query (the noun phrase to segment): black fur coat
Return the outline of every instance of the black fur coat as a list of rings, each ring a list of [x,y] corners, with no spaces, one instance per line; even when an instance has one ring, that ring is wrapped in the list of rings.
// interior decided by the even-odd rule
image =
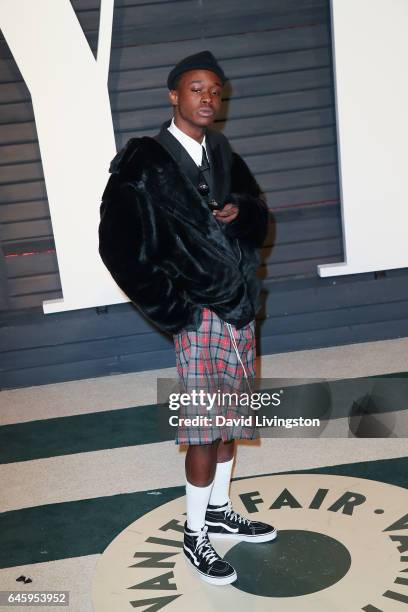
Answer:
[[[218,169],[230,188],[225,200],[239,206],[239,216],[229,224],[222,224],[216,220],[192,183],[160,140],[147,137],[131,139],[113,160],[110,169],[111,174],[102,198],[99,234],[99,251],[102,259],[117,284],[144,315],[163,331],[174,334],[183,329],[196,329],[200,324],[202,307],[208,307],[224,320],[240,328],[253,319],[259,306],[259,282],[255,274],[259,263],[257,250],[265,238],[267,227],[267,208],[260,196],[260,190],[244,161],[230,149],[227,139],[221,134],[208,130],[206,137],[214,160],[221,164]]]

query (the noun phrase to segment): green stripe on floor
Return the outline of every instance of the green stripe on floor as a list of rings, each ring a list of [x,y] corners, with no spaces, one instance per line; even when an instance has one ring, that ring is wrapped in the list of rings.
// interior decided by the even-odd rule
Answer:
[[[175,428],[168,425],[169,409],[163,405],[152,404],[128,408],[26,422],[0,426],[0,463],[10,463],[64,455],[168,441],[174,440]],[[331,405],[327,398],[326,383],[312,383],[286,389],[287,404],[282,404],[281,409],[285,414],[280,415],[276,407],[270,406],[272,413],[266,416],[288,416],[287,409],[294,410],[293,416],[316,417],[323,419],[349,417],[353,402],[349,398]],[[388,408],[383,406],[379,412],[406,408],[408,386],[406,380],[406,373],[397,373],[379,377],[368,377],[369,382],[379,378],[392,379],[405,379],[405,384],[400,385],[400,407],[393,400]],[[350,384],[359,386],[359,382],[368,378],[347,379],[330,383],[332,389]],[[290,398],[294,393],[298,399],[291,404]]]
[[[172,438],[159,427],[159,410],[165,410],[157,405],[145,405],[130,408],[34,421],[9,425],[0,427],[0,463],[10,463],[64,455],[159,442],[174,439],[174,433]]]
[[[132,522],[155,508],[184,494],[184,486],[155,490],[53,504],[0,513],[0,568],[12,567],[22,565],[101,553],[112,540]],[[295,473],[315,473],[343,475],[370,479],[408,488],[408,458],[396,458],[297,471]]]

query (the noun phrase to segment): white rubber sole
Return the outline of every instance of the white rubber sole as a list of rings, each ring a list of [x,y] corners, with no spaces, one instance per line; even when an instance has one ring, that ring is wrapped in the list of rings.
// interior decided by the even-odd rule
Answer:
[[[211,540],[213,538],[218,539],[229,539],[238,541],[242,541],[256,543],[261,543],[271,541],[277,538],[277,530],[267,534],[255,536],[249,536],[241,535],[233,533],[213,533],[208,530],[208,535]]]
[[[186,565],[190,568],[191,572],[197,575],[200,579],[209,584],[217,586],[222,586],[230,584],[237,580],[237,575],[235,571],[231,576],[220,578],[216,578],[210,577],[198,570],[189,560],[185,555],[183,555],[185,560]]]

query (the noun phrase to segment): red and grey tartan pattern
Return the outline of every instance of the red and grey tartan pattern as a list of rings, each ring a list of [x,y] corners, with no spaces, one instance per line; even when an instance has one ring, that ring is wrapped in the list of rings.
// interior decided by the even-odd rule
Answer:
[[[177,370],[179,375],[182,391],[189,393],[194,389],[212,393],[250,393],[241,364],[238,359],[232,343],[226,323],[210,310],[204,307],[202,314],[202,321],[198,329],[193,331],[184,330],[174,336]],[[212,421],[210,425],[191,426],[179,425],[176,432],[175,444],[207,444],[217,439],[227,440],[236,439],[252,439],[259,434],[254,426],[240,424],[217,426],[213,417],[218,414],[227,418],[252,417],[253,411],[246,405],[241,407],[240,402],[216,402],[213,409],[208,411],[205,405],[179,407],[179,419],[200,416],[211,417]],[[255,359],[256,355],[255,324],[253,320],[241,329],[231,327],[240,356],[245,368],[250,382],[255,379]]]

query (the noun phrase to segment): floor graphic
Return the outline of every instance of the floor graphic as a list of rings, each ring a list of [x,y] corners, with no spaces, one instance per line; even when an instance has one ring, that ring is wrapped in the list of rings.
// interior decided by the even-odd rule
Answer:
[[[218,552],[234,565],[238,575],[237,583],[224,587],[216,587],[200,581],[185,563],[182,548],[182,534],[184,519],[184,497],[177,498],[154,509],[130,524],[109,544],[99,560],[93,582],[93,603],[95,612],[120,612],[133,609],[151,612],[158,610],[204,612],[224,609],[290,612],[402,612],[408,605],[408,492],[404,488],[368,479],[328,474],[300,473],[243,478],[232,482],[231,496],[235,509],[251,518],[275,524],[279,531],[277,540],[263,545],[216,539],[213,543]]]

